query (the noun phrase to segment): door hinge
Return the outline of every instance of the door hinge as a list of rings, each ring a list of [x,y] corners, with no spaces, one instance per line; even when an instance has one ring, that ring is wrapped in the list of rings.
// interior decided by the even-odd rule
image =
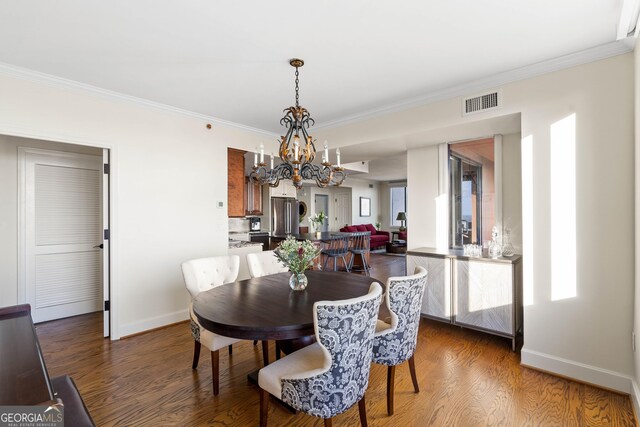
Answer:
[[[104,311],[110,311],[110,301],[108,300],[106,301],[104,301]]]
[[[109,174],[110,172],[110,164],[103,164],[103,168],[104,174]]]
[[[109,240],[110,238],[110,233],[109,229],[105,229],[104,232],[104,240]]]

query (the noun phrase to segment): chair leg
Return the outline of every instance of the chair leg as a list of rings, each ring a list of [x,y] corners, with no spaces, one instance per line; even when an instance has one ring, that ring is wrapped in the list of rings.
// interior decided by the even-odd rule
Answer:
[[[201,344],[198,340],[194,340],[194,356],[192,365],[192,369],[197,369],[200,353],[201,348]]]
[[[231,356],[233,354],[233,350],[232,345],[229,345],[228,348],[228,354]]]
[[[415,393],[419,393],[419,387],[417,379],[416,372],[414,357],[416,355],[412,355],[408,360],[411,376],[414,387]]]
[[[267,427],[268,412],[269,402],[269,394],[265,389],[260,389],[260,427]]]
[[[325,254],[325,258],[323,266],[323,270],[326,271],[326,267],[330,257],[326,255]]]
[[[275,344],[275,356],[276,360],[279,360],[281,356],[281,350],[279,342],[276,339]]]
[[[258,341],[256,340],[254,340],[253,343],[254,346],[256,346]]]
[[[342,257],[343,263],[345,266],[346,271],[349,272],[350,272],[350,270],[349,265],[348,265],[344,256],[344,254]]]
[[[264,366],[267,366],[269,363],[269,350],[268,341],[263,339],[262,344],[263,360]]]
[[[219,390],[219,350],[211,351],[212,374],[213,386],[213,394],[218,396]]]
[[[361,254],[362,257],[365,274],[365,275],[370,276],[370,267],[367,262],[365,254]]]
[[[366,406],[365,395],[363,395],[363,396],[358,403],[359,413],[361,425],[363,427],[368,427],[366,411]]]
[[[333,257],[334,261],[334,271],[337,271],[337,256],[335,256]]]
[[[332,418],[325,418],[324,421],[324,426],[327,427],[332,427]]]
[[[395,370],[396,366],[388,366],[387,385],[387,410],[389,416],[393,415],[394,411],[394,392]]]

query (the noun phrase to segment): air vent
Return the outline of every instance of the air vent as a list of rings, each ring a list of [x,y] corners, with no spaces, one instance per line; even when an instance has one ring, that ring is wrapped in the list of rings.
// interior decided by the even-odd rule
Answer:
[[[495,109],[500,108],[502,104],[502,97],[500,91],[497,91],[463,99],[463,116]]]

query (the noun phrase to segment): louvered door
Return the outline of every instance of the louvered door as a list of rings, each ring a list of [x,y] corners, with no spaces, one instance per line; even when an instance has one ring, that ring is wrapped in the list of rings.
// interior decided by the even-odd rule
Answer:
[[[99,245],[103,243],[102,204],[102,156],[50,152],[26,153],[25,176],[25,263],[26,301],[31,304],[34,323],[102,310],[102,255]]]

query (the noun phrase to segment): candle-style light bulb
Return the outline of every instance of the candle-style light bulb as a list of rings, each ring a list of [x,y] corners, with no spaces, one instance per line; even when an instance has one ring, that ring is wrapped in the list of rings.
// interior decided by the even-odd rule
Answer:
[[[260,147],[260,163],[264,163],[264,146],[261,142]]]
[[[341,159],[340,155],[340,151],[339,147],[336,151],[337,163],[337,167],[341,167]]]
[[[274,155],[275,154],[271,153],[270,167],[273,171],[274,167]]]
[[[294,148],[294,160],[298,161],[299,159],[299,138],[296,134],[296,136],[294,136],[294,140],[293,144]]]
[[[328,143],[325,139],[324,144],[324,149],[323,162],[328,164],[329,160]]]
[[[257,167],[258,161],[257,147],[256,146],[256,151],[254,153],[254,167]]]

